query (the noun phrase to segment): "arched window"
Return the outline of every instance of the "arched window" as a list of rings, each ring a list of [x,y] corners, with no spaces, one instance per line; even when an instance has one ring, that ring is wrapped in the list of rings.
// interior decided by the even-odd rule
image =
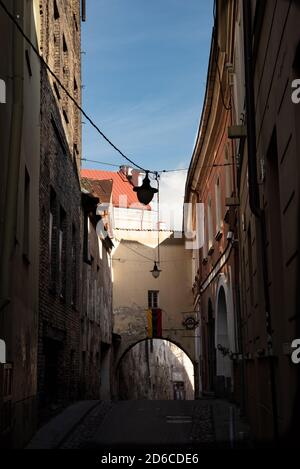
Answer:
[[[229,151],[227,146],[226,145],[225,152],[225,167],[226,187],[226,198],[228,198],[232,196],[232,181],[231,174],[232,168],[229,156]]]
[[[222,225],[222,219],[221,200],[221,193],[220,180],[218,176],[216,181],[215,188],[215,199],[216,219],[216,236],[220,231],[221,233]]]
[[[208,228],[208,247],[209,251],[212,247],[213,245],[213,230],[212,211],[212,204],[211,197],[209,197],[208,202],[207,210],[208,216],[207,220]]]

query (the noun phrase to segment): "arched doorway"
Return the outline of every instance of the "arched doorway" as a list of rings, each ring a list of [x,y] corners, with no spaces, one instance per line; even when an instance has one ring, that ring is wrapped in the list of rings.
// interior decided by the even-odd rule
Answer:
[[[208,304],[208,322],[207,326],[208,330],[208,363],[209,391],[213,392],[215,389],[216,367],[216,355],[215,332],[215,321],[213,313],[213,309],[211,299],[209,299]]]
[[[125,400],[156,400],[189,400],[194,399],[195,384],[194,383],[194,364],[186,353],[176,344],[168,340],[162,339],[144,339],[130,346],[121,357],[117,367],[118,398]]]
[[[217,316],[216,339],[216,387],[215,391],[218,396],[226,396],[230,394],[231,388],[231,362],[229,356],[229,352],[230,346],[228,330],[228,319],[226,297],[224,288],[221,286],[218,293],[217,304]]]

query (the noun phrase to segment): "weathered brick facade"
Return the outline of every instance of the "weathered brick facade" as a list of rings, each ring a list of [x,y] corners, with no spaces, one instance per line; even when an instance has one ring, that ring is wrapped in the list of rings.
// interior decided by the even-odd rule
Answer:
[[[80,294],[81,234],[81,195],[79,173],[81,150],[81,127],[80,113],[51,75],[43,68],[41,72],[41,105],[40,216],[40,267],[39,312],[38,381],[39,400],[40,408],[47,408],[51,405],[63,403],[76,399],[78,395],[79,366],[80,308],[81,303]],[[41,0],[40,5],[41,35],[41,51],[46,61],[75,99],[80,103],[80,0],[49,1]]]
[[[97,211],[100,207],[99,202],[110,202],[112,185],[111,181],[101,181],[104,187],[105,182],[108,190],[107,197],[86,179],[82,179],[83,190],[82,197],[83,239],[82,288],[81,328],[80,345],[80,397],[94,399],[110,399],[111,395],[112,353],[112,290],[111,267],[111,250],[113,246],[109,236],[100,240],[96,230],[100,216]]]

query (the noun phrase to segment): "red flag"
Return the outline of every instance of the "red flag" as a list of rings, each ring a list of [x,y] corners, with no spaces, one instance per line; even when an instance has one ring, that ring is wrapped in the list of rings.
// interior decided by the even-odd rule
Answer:
[[[155,338],[161,338],[162,336],[162,313],[161,309],[157,308],[152,308],[152,337]]]

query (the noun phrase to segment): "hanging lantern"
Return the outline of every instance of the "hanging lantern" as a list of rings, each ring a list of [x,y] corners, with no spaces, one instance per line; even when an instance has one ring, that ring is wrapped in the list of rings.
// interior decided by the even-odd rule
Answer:
[[[158,278],[160,274],[161,270],[158,268],[156,260],[154,263],[154,267],[153,268],[150,272],[151,272],[153,277],[156,278]]]
[[[145,205],[149,204],[153,198],[154,194],[158,192],[158,189],[151,187],[150,182],[149,176],[148,175],[149,171],[146,171],[146,175],[143,181],[141,186],[135,187],[134,186],[133,191],[137,193],[137,197],[140,203],[144,204]]]

